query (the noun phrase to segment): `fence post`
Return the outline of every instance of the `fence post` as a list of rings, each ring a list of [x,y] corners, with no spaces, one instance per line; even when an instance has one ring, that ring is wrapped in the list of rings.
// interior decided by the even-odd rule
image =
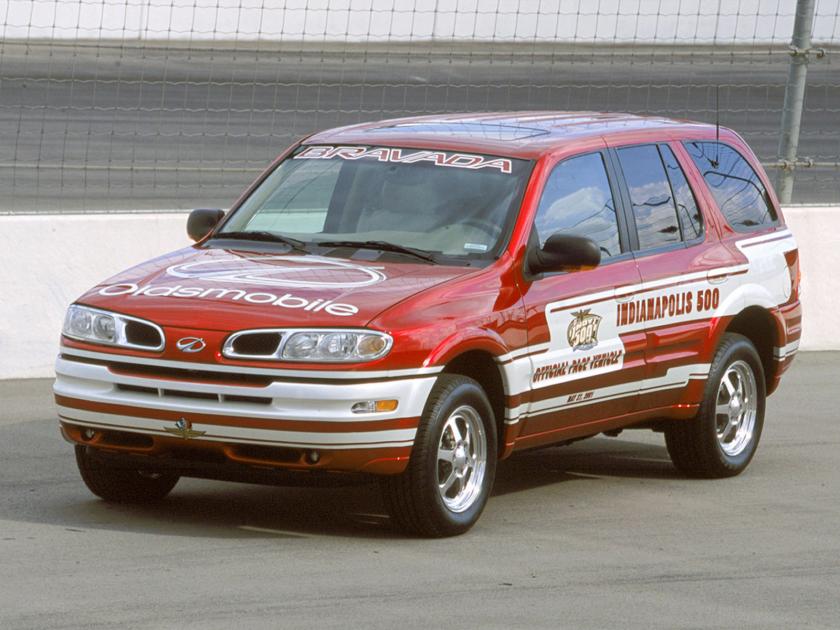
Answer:
[[[791,42],[791,57],[784,101],[780,132],[779,158],[783,165],[780,174],[778,193],[781,203],[786,204],[791,202],[794,183],[794,164],[797,158],[801,119],[804,103],[807,73],[811,43],[811,32],[814,18],[815,0],[797,0],[794,30]]]

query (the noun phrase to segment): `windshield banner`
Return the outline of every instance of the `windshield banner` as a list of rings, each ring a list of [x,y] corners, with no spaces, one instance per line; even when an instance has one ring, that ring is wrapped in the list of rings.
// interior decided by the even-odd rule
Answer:
[[[412,163],[429,162],[437,166],[475,170],[487,168],[496,169],[503,173],[508,174],[512,173],[512,163],[510,159],[490,157],[486,157],[478,155],[437,151],[379,147],[373,148],[354,146],[312,146],[295,155],[293,159],[331,159],[338,158],[349,160],[369,159],[385,162],[410,164]]]

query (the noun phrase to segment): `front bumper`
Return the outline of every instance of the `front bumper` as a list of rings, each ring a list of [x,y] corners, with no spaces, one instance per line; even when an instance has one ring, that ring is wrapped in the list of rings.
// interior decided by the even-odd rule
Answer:
[[[264,383],[242,382],[228,375],[222,382],[205,374],[195,378],[196,370],[212,373],[213,365],[184,363],[183,375],[171,368],[159,375],[147,365],[132,370],[131,358],[108,353],[92,358],[90,352],[76,354],[67,348],[57,360],[54,392],[65,438],[95,448],[161,457],[174,453],[187,454],[249,465],[394,474],[403,470],[407,462],[422,411],[436,377],[434,373],[366,378],[361,370],[353,380],[322,379],[310,370],[303,378],[267,378]],[[355,414],[350,409],[356,401],[396,399],[399,404],[394,412]]]

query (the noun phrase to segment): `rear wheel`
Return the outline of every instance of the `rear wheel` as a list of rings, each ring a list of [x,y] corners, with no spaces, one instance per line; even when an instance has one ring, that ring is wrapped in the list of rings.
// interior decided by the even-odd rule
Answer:
[[[382,481],[384,498],[394,521],[401,529],[409,533],[433,537],[457,535],[470,529],[478,519],[486,504],[494,481],[497,457],[495,421],[491,406],[484,391],[475,380],[459,375],[442,375],[433,389],[421,419],[408,467],[402,475],[386,478]]]
[[[161,500],[173,489],[180,477],[176,474],[153,471],[121,466],[96,458],[87,446],[77,445],[75,451],[77,464],[83,481],[92,493],[107,501],[129,503],[146,503]]]
[[[711,366],[702,403],[696,417],[692,421],[674,423],[665,430],[667,448],[674,464],[683,472],[693,477],[718,478],[737,475],[745,469],[755,454],[763,427],[766,393],[763,367],[753,344],[741,335],[726,333]]]

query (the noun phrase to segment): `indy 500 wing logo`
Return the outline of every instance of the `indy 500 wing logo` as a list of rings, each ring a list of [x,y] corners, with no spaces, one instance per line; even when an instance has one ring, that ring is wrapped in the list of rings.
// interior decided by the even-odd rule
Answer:
[[[573,318],[568,327],[567,332],[567,339],[571,347],[575,350],[587,350],[592,348],[598,344],[598,331],[602,318],[598,315],[590,313],[591,309],[583,309],[572,314]]]
[[[359,265],[346,261],[308,256],[269,256],[265,257],[229,257],[176,264],[167,269],[167,275],[188,279],[199,279],[208,281],[278,287],[300,288],[347,289],[366,287],[384,281],[386,277],[379,269]]]

